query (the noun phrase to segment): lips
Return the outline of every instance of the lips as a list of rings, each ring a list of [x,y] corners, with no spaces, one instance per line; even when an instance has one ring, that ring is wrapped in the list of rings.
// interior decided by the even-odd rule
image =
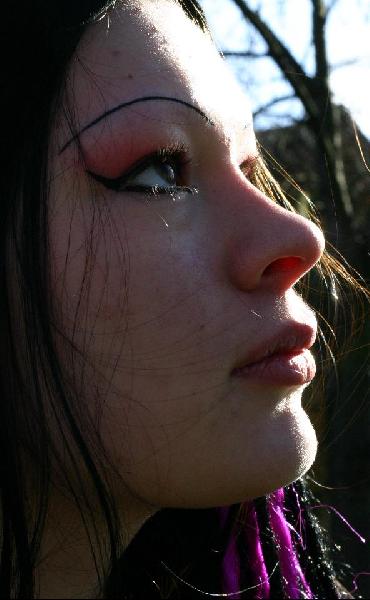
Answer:
[[[314,360],[309,348],[314,344],[316,337],[316,328],[306,324],[292,323],[287,325],[266,340],[261,342],[258,347],[249,352],[236,366],[232,371],[232,375],[257,382],[278,385],[303,385],[309,383],[315,375],[316,370]]]

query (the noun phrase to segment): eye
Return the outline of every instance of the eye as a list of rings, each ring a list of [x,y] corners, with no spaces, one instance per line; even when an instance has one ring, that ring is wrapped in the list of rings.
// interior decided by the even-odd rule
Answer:
[[[147,195],[160,195],[184,192],[193,194],[197,192],[196,188],[187,186],[186,184],[185,167],[189,164],[190,160],[186,155],[182,149],[162,149],[141,161],[127,172],[115,179],[106,178],[89,171],[89,175],[108,189],[112,190],[118,193],[122,192],[141,193]]]
[[[182,164],[180,158],[175,156],[156,156],[148,160],[146,164],[142,165],[134,172],[126,178],[125,187],[138,187],[149,188],[153,187],[160,188],[164,188],[168,187],[172,188],[181,185],[181,170]]]

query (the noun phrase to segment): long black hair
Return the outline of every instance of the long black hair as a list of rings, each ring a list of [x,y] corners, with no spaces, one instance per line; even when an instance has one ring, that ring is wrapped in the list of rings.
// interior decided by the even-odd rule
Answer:
[[[106,477],[106,458],[98,436],[87,436],[80,418],[74,391],[61,366],[55,344],[55,332],[58,327],[51,302],[48,229],[48,166],[49,142],[56,112],[61,105],[67,69],[87,26],[108,14],[114,7],[116,0],[19,0],[2,6],[0,25],[3,87],[0,93],[2,110],[0,197],[0,441],[1,532],[0,596],[6,598],[33,598],[36,594],[34,577],[47,515],[52,471],[56,464],[78,508],[89,539],[101,595],[108,598],[144,599],[157,598],[188,598],[227,594],[234,598],[339,597],[335,576],[316,520],[309,509],[311,501],[303,480],[273,494],[241,505],[200,510],[163,510],[150,519],[125,550],[124,528]],[[204,32],[207,28],[203,12],[194,0],[178,0],[184,11]],[[258,185],[272,195],[273,181],[262,164]],[[97,507],[105,527],[105,535],[98,534],[95,518]]]

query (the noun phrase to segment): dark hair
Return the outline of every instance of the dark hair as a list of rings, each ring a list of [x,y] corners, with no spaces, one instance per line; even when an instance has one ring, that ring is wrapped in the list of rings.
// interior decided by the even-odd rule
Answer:
[[[114,8],[115,0],[20,0],[15,3],[6,3],[1,14],[1,57],[7,57],[3,65],[2,117],[0,240],[0,318],[1,322],[0,361],[0,440],[1,538],[0,597],[31,598],[35,596],[34,574],[47,514],[52,469],[57,466],[79,510],[89,538],[102,594],[108,598],[193,598],[208,594],[230,593],[232,598],[238,598],[237,590],[246,589],[243,598],[339,597],[335,576],[318,524],[309,507],[312,502],[303,479],[266,497],[235,506],[200,510],[163,509],[149,520],[124,551],[124,528],[106,477],[108,460],[92,427],[90,436],[84,435],[73,387],[66,379],[55,345],[56,320],[50,294],[47,198],[48,194],[48,156],[50,135],[56,111],[60,105],[68,66],[86,27]],[[191,0],[178,0],[185,12],[205,31],[205,18],[198,4]],[[259,186],[272,194],[273,180],[261,163]],[[105,524],[106,536],[98,536],[94,517],[97,505]],[[67,460],[71,475],[67,478],[65,466]],[[28,495],[30,488],[36,496],[31,501]],[[95,496],[91,497],[91,483]]]

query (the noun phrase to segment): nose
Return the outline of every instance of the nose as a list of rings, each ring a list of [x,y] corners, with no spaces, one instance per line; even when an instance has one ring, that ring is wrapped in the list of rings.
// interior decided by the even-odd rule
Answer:
[[[228,266],[229,276],[233,284],[243,291],[252,291],[258,288],[272,291],[277,294],[284,293],[315,265],[322,255],[325,244],[323,234],[315,224],[303,217],[280,206],[268,198],[263,193],[244,181],[242,185],[247,187],[242,198],[240,188],[236,200],[238,210],[233,211],[234,216],[233,233],[228,245]]]

